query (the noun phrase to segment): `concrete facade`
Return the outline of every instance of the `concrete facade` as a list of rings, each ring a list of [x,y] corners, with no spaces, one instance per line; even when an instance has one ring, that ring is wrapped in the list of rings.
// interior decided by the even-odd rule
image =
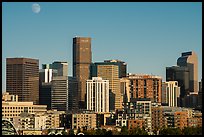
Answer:
[[[109,80],[104,80],[100,77],[92,77],[92,80],[87,80],[87,102],[87,110],[92,110],[96,112],[109,112]]]
[[[164,82],[163,81],[162,86],[165,86],[161,88],[163,89],[162,92],[163,102],[161,103],[165,103],[169,104],[167,105],[171,107],[175,107],[179,106],[180,89],[180,87],[178,87],[178,82],[176,81],[167,81],[169,82]]]

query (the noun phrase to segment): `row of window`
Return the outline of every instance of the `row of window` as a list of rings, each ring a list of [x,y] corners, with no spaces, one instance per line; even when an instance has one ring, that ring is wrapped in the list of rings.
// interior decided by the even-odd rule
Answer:
[[[2,107],[2,109],[24,109],[26,107]],[[33,109],[33,107],[28,107],[28,109]]]
[[[16,116],[20,116],[20,114],[2,114],[3,117]]]

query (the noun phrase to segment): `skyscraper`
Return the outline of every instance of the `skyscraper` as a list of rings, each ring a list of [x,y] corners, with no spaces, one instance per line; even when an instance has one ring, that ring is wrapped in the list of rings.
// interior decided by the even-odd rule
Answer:
[[[84,109],[85,108],[86,108],[85,100],[86,88],[86,80],[88,80],[90,76],[90,65],[92,61],[91,43],[91,38],[87,37],[77,37],[73,38],[73,77],[77,77],[76,78],[79,82],[78,88],[79,102],[79,107]]]
[[[43,105],[47,105],[47,109],[51,109],[51,88],[52,84],[51,82],[53,77],[56,76],[57,76],[57,70],[53,69],[51,69],[51,64],[42,64],[42,69],[39,70],[39,78],[40,76],[39,83],[39,104]]]
[[[162,82],[162,78],[158,76],[150,75],[149,75],[132,74],[128,75],[127,74],[127,79],[130,80],[130,87],[131,98],[138,98],[136,99],[143,98],[149,98],[152,102],[161,103],[161,98]]]
[[[6,61],[6,88],[7,92],[8,92],[13,95],[18,95],[19,101],[31,101],[35,104],[38,104],[39,102],[39,61],[38,59],[24,58],[7,58]]]
[[[127,103],[130,102],[131,95],[130,91],[131,85],[130,84],[130,80],[128,78],[124,77],[125,78],[121,78],[120,81],[120,90],[123,96],[123,103]]]
[[[68,110],[71,111],[77,111],[79,106],[78,105],[78,99],[79,101],[78,96],[78,82],[76,78],[74,77],[68,77]]]
[[[41,82],[43,83],[38,84],[40,85],[39,88],[39,104],[42,105],[47,105],[47,109],[50,110],[51,108],[51,89],[52,85],[50,81],[50,83]]]
[[[202,78],[200,82],[199,81],[199,86],[198,99],[198,104],[197,108],[202,109],[202,96],[203,98],[202,92],[203,94],[202,89]]]
[[[122,108],[122,104],[123,100],[122,95],[120,91],[120,85],[119,72],[119,68],[118,64],[117,64],[110,62],[99,62],[97,63],[93,63],[91,66],[91,76],[94,77],[100,77],[104,80],[109,80],[109,95],[110,99],[109,100],[110,106],[110,110],[120,109]]]
[[[117,60],[104,60],[104,62],[111,62],[113,64],[117,64],[119,67],[119,78],[126,77],[127,73],[127,63],[123,62],[125,61]]]
[[[191,52],[184,52],[180,55],[183,55],[177,59],[177,65],[180,66],[187,67],[189,70],[189,88],[190,92],[194,92],[198,93],[198,61],[197,54],[193,51],[189,51]]]
[[[68,76],[55,76],[57,77],[53,77],[52,81],[51,94],[51,109],[57,109],[59,111],[68,111]]]
[[[167,82],[163,82],[162,85],[162,100],[163,102],[161,103],[166,103],[169,105],[167,106],[174,107],[178,107],[180,104],[179,105],[180,101],[179,103],[180,91],[180,87],[178,87],[178,82],[176,81],[169,81]],[[164,85],[164,89],[163,87]]]
[[[40,104],[44,104],[48,106],[48,109],[56,109],[66,111],[68,110],[68,77],[68,63],[64,61],[55,61],[51,64],[42,64],[42,69],[40,69]]]
[[[180,99],[181,99],[186,95],[189,93],[189,69],[186,67],[173,66],[171,67],[166,67],[166,79],[167,83],[169,81],[178,81],[178,85],[180,88]]]
[[[57,69],[51,69],[53,68],[49,65],[51,64],[42,64],[42,69],[39,70],[39,73],[40,83],[44,82],[45,83],[50,83],[52,81],[52,77],[55,76],[59,75],[58,74],[58,73]]]
[[[87,110],[94,110],[96,112],[109,112],[109,81],[107,80],[103,80],[102,78],[98,77],[92,77],[92,80],[87,80]]]
[[[68,76],[68,63],[64,61],[65,62],[61,61],[56,61],[51,64],[50,65],[50,69],[54,69],[57,70],[57,75],[60,76]]]

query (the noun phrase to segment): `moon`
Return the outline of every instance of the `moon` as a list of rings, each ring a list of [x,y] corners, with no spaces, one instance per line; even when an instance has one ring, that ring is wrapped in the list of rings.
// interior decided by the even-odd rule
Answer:
[[[35,13],[39,13],[40,11],[40,5],[36,3],[35,2],[32,6],[32,11]]]

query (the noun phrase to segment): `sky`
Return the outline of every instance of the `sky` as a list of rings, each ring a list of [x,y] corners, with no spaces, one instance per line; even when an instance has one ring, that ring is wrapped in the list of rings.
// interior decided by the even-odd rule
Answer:
[[[92,45],[92,62],[101,62],[110,59],[118,59],[126,62],[128,66],[128,73],[157,75],[162,77],[162,81],[166,81],[166,68],[175,65],[182,52],[191,51],[196,51],[198,58],[198,81],[200,81],[202,76],[202,3],[200,2],[152,2],[75,2],[62,2],[58,3],[52,2],[39,2],[40,8],[40,13],[33,12],[32,8],[33,2],[3,2],[2,5],[2,92],[6,91],[6,58],[13,57],[23,57],[39,59],[39,69],[42,64],[50,64],[55,61],[68,61],[68,74],[72,77],[72,41],[75,36],[88,37],[92,38],[91,47]]]

